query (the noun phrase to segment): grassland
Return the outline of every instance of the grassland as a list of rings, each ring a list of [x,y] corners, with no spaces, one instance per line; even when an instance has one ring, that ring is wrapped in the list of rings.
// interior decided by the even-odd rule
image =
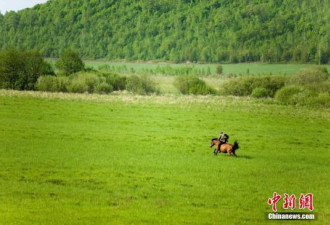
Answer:
[[[265,213],[272,211],[267,202],[273,192],[294,194],[313,193],[315,212],[319,218],[312,224],[326,224],[330,220],[329,161],[330,111],[326,109],[314,109],[267,104],[246,98],[226,98],[214,96],[135,96],[123,94],[104,95],[72,94],[55,94],[35,92],[1,91],[0,92],[0,224],[226,224],[280,224],[265,220]],[[213,156],[208,140],[218,135],[220,128],[230,134],[230,142],[238,140],[240,144],[237,158],[221,155]],[[289,224],[302,224],[291,220]]]
[[[109,66],[111,70],[112,70],[118,73],[127,74],[131,74],[132,72],[140,74],[143,73],[151,73],[156,76],[155,71],[160,68],[166,68],[168,67],[179,70],[180,69],[190,68],[203,71],[210,71],[211,75],[216,74],[216,68],[219,64],[202,64],[184,63],[178,64],[162,62],[127,62],[100,60],[84,60],[87,67],[93,68],[98,70],[102,66]],[[300,64],[279,64],[257,63],[239,63],[235,64],[221,64],[223,68],[223,74],[249,75],[267,75],[271,74],[276,75],[290,75],[295,73],[301,70],[312,67],[325,67],[330,72],[330,65]],[[45,59],[54,66],[56,59],[52,58]]]
[[[150,71],[154,70],[154,71],[158,68],[162,68],[171,67],[176,69],[185,68],[192,68],[205,71],[209,70],[212,74],[216,74],[216,67],[220,64],[190,64],[192,63],[180,64],[166,63],[158,62],[160,63],[152,62],[148,63],[130,62],[113,62],[98,60],[86,60],[85,62],[87,66],[97,69],[103,65],[108,65],[118,72],[122,71],[124,73],[131,73],[131,71],[135,71],[137,73],[141,73]],[[297,71],[312,67],[318,67],[318,65],[310,64],[279,64],[257,63],[240,63],[236,64],[221,64],[223,68],[223,74],[249,75],[247,74],[260,75],[267,75],[271,74],[280,75],[290,75],[297,72]],[[330,71],[330,65],[322,65],[320,66],[325,67]]]

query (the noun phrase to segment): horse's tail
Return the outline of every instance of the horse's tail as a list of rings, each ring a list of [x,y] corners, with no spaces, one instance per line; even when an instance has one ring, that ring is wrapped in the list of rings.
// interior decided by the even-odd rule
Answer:
[[[239,147],[239,145],[237,141],[235,141],[233,145],[233,152],[235,152]]]

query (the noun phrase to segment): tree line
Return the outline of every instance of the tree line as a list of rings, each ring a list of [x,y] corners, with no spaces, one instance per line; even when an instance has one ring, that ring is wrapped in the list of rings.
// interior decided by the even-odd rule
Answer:
[[[111,73],[105,73],[94,70],[91,68],[85,68],[84,63],[77,52],[68,49],[63,52],[55,64],[56,70],[43,58],[39,52],[35,51],[21,51],[14,48],[10,48],[0,52],[0,89],[27,90],[34,90],[50,92],[90,93],[107,94],[116,91],[126,90],[133,93],[142,94],[159,93],[159,92],[153,79],[146,75],[137,76],[133,75],[127,77]]]
[[[313,1],[305,0],[288,1],[282,0],[252,0],[248,1],[230,0],[98,0],[91,1],[83,0],[68,1],[64,0],[50,0],[45,4],[38,5],[31,9],[26,9],[16,13],[12,11],[0,16],[0,49],[4,49],[10,46],[15,46],[19,49],[36,49],[45,57],[58,57],[66,48],[74,49],[84,58],[96,59],[101,58],[112,60],[159,60],[177,62],[191,61],[196,62],[227,62],[231,63],[260,61],[265,62],[284,62],[317,63],[322,64],[329,63],[330,49],[330,25],[329,0],[317,0]]]
[[[68,76],[75,73],[80,71],[85,70],[85,66],[82,60],[79,55],[75,52],[69,49],[65,50],[56,63],[57,74],[55,74],[54,70],[50,63],[47,62],[38,51],[33,50],[27,51],[21,51],[12,47],[7,49],[0,52],[0,89],[29,90],[37,90],[37,83],[38,79],[42,76]]]

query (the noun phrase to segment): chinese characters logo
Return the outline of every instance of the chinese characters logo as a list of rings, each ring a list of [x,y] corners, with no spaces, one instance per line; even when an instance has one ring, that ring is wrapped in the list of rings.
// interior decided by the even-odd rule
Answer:
[[[313,194],[309,193],[307,194],[300,194],[299,201],[299,209],[306,209],[306,208],[312,211],[314,210],[313,203]],[[296,209],[296,199],[297,201],[295,194],[290,195],[286,193],[285,193],[283,197],[283,202],[284,201],[283,205],[283,209],[289,209],[293,210]],[[268,199],[268,204],[273,206],[272,207],[273,212],[277,212],[277,203],[281,200],[282,196],[280,195],[276,192],[274,192],[273,195],[273,197]]]

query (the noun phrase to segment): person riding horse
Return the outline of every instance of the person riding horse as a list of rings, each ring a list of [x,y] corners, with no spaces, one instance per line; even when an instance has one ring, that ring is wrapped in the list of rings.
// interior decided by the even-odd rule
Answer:
[[[220,134],[219,138],[220,144],[218,146],[218,150],[220,150],[221,145],[228,142],[229,136],[225,133],[221,131]]]

